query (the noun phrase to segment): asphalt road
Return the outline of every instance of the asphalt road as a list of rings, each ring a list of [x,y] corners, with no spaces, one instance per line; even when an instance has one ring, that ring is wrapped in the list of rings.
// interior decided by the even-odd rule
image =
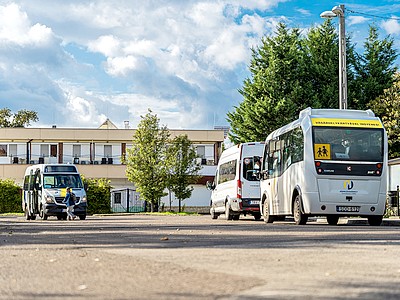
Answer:
[[[330,226],[324,221],[309,222],[307,226],[297,226],[290,222],[277,222],[269,225],[248,217],[237,221],[211,220],[210,216],[160,216],[135,214],[112,216],[90,216],[84,221],[61,221],[51,218],[46,221],[27,221],[20,217],[0,217],[0,244],[1,256],[0,299],[398,299],[400,292],[400,226],[373,227],[366,225],[346,225]]]

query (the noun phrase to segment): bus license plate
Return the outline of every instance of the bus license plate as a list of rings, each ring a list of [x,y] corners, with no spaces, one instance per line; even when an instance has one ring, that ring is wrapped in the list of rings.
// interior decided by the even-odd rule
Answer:
[[[360,207],[358,206],[336,206],[336,211],[339,212],[358,212],[360,211]]]
[[[259,205],[260,201],[258,200],[252,200],[248,202],[250,203],[248,204],[253,205]]]

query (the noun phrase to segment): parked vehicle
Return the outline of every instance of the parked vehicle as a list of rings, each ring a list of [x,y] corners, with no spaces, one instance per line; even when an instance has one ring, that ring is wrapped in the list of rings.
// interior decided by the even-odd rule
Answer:
[[[260,186],[261,190],[261,198],[260,209],[267,224],[286,216],[294,216],[295,223],[299,225],[306,224],[309,216],[326,216],[328,224],[337,225],[340,216],[359,216],[368,218],[369,225],[380,225],[384,214],[387,190],[388,158],[388,144],[386,132],[380,119],[370,110],[363,111],[330,109],[313,109],[309,108],[300,112],[299,118],[293,122],[282,127],[271,133],[266,139],[262,165]]]
[[[207,183],[207,187],[212,191],[211,196],[210,211],[212,219],[217,219],[220,214],[225,214],[226,220],[238,220],[241,214],[245,215],[249,214],[253,215],[256,220],[260,219],[261,215],[259,207],[260,197],[260,193],[259,178],[256,178],[260,168],[260,158],[262,154],[264,146],[264,142],[254,142],[252,143],[243,143],[225,150],[222,154],[218,164],[215,177],[212,183]]]
[[[67,187],[71,188],[76,197],[76,204],[74,208],[74,213],[82,220],[86,219],[87,205],[87,201],[86,192],[79,173],[75,165],[69,164],[40,164],[27,167],[25,172],[22,199],[22,208],[25,213],[26,220],[35,220],[38,214],[44,221],[50,216],[56,216],[59,220],[67,218],[66,209],[66,204],[62,203],[65,196]]]

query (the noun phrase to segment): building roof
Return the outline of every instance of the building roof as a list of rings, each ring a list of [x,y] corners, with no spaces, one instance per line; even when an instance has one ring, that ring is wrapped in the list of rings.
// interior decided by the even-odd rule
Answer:
[[[105,121],[100,125],[98,129],[118,129],[118,128],[111,120],[107,118],[106,121]]]

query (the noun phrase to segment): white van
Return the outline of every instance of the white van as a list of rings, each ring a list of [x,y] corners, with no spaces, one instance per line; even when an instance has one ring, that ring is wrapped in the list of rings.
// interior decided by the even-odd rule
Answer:
[[[213,182],[206,185],[212,191],[211,195],[210,214],[213,219],[217,219],[220,214],[225,214],[226,220],[238,220],[241,214],[252,214],[257,221],[261,216],[259,205],[260,199],[260,187],[257,175],[260,167],[260,158],[263,156],[264,142],[253,142],[251,143],[243,143],[227,149],[222,154],[218,164],[215,177]]]
[[[82,220],[86,219],[87,203],[86,190],[83,185],[80,175],[75,165],[69,164],[39,164],[27,167],[25,172],[22,199],[22,208],[25,213],[26,220],[35,220],[37,213],[43,220],[47,220],[48,216],[56,216],[58,220],[67,219],[66,204],[62,203],[66,195],[66,188],[69,186],[76,197],[76,204],[74,208],[74,213]]]

